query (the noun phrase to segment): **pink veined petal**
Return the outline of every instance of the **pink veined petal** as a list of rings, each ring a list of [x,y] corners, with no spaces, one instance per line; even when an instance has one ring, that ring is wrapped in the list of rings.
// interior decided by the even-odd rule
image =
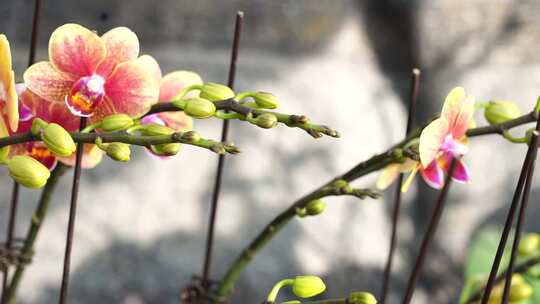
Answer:
[[[432,161],[426,168],[420,169],[421,174],[425,182],[430,186],[436,189],[441,189],[444,183],[444,176],[442,168],[440,168],[436,161]]]
[[[64,103],[65,97],[70,91],[75,81],[75,79],[68,75],[59,72],[48,62],[40,62],[33,65],[26,70],[23,76],[26,88],[43,98],[51,102]]]
[[[193,119],[180,110],[175,112],[163,112],[157,114],[160,119],[165,122],[166,126],[170,127],[176,131],[180,131],[183,132],[191,130],[193,127]]]
[[[81,166],[82,168],[89,169],[96,167],[102,160],[103,156],[103,151],[95,145],[91,144],[85,144]],[[58,160],[64,164],[68,166],[74,166],[75,162],[76,154],[75,152],[72,156],[68,157],[59,157]]]
[[[458,160],[456,164],[456,167],[453,173],[452,177],[456,182],[465,183],[470,183],[471,179],[470,172],[467,166],[460,160]]]
[[[139,117],[148,112],[150,106],[158,101],[159,93],[159,84],[147,69],[145,64],[138,60],[125,62],[118,65],[105,84],[105,91],[113,106],[116,113],[124,113],[132,117]]]
[[[168,102],[178,95],[179,92],[185,87],[197,84],[202,84],[203,82],[201,77],[196,73],[189,71],[175,71],[164,76],[161,81],[160,86],[160,93],[159,102]],[[199,90],[195,90],[188,93],[183,99],[199,97]]]
[[[141,57],[137,58],[137,61],[143,66],[144,66],[147,71],[149,71],[156,81],[160,82],[162,78],[162,74],[161,69],[157,61],[152,56],[148,55],[142,55]]]
[[[383,169],[377,181],[376,186],[377,188],[381,190],[385,190],[387,188],[396,180],[399,175],[399,165],[397,164],[391,164],[389,165]]]
[[[105,44],[107,50],[105,59],[100,63],[96,73],[106,78],[112,73],[117,64],[131,60],[137,59],[139,52],[139,41],[136,34],[128,28],[124,27],[117,27],[104,34],[101,38]]]
[[[73,131],[78,130],[79,124],[79,118],[73,115],[65,105],[66,104],[60,103],[50,102],[46,100],[29,90],[25,90],[20,96],[20,102],[29,109],[34,117],[38,117],[50,123],[57,123],[69,131]],[[19,126],[19,131],[23,131],[25,129],[24,124],[20,123]],[[27,122],[31,125],[31,120]]]
[[[52,34],[49,41],[49,56],[51,64],[59,71],[78,77],[89,76],[96,72],[99,65],[105,58],[107,51],[104,41],[94,32],[78,24],[66,24],[56,29]]]
[[[464,136],[472,121],[473,121],[474,107],[474,97],[470,96],[466,97],[465,90],[461,87],[457,87],[450,91],[450,92],[446,98],[441,115],[441,117],[446,118],[449,123],[449,129],[454,138],[458,139]]]
[[[420,136],[419,150],[420,154],[420,159],[423,166],[426,167],[436,158],[440,150],[442,144],[448,133],[448,121],[444,118],[438,118],[433,121],[427,126],[423,130]]]

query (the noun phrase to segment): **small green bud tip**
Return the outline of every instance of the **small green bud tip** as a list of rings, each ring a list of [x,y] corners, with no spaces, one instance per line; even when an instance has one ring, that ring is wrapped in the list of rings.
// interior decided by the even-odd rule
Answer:
[[[520,241],[518,249],[520,255],[530,255],[534,253],[540,246],[540,235],[539,235],[535,233],[529,233],[525,235],[524,235],[522,239]]]
[[[291,300],[289,301],[283,302],[280,304],[301,304],[302,302],[298,300]]]
[[[306,211],[306,215],[313,216],[319,215],[320,214],[324,211],[326,207],[326,203],[323,201],[319,199],[318,199],[310,201],[308,204],[307,204],[305,209]]]
[[[487,121],[492,125],[496,125],[512,119],[514,119],[522,115],[521,111],[515,103],[508,101],[491,101],[487,106],[484,111],[484,115]]]
[[[172,128],[167,127],[163,125],[151,123],[151,124],[144,125],[141,129],[141,132],[145,135],[152,136],[165,135],[169,135],[175,132]]]
[[[100,127],[103,131],[108,132],[113,132],[125,130],[132,126],[133,126],[134,122],[133,119],[126,114],[113,114],[115,115],[111,115],[104,118],[100,125]]]
[[[180,143],[169,143],[165,144],[155,145],[151,146],[151,150],[155,153],[161,156],[173,156],[177,154],[180,151],[181,145]]]
[[[367,292],[354,292],[350,294],[348,299],[348,303],[355,304],[377,304],[377,301],[375,297],[371,293]]]
[[[130,160],[130,156],[131,152],[129,144],[121,143],[112,143],[106,146],[106,153],[111,159],[122,162],[127,162]]]
[[[275,95],[265,92],[258,92],[253,95],[253,97],[258,107],[263,108],[270,109],[274,109],[278,107],[278,101]]]
[[[188,115],[197,118],[207,118],[211,116],[216,112],[216,108],[214,104],[210,100],[201,98],[193,98],[188,100],[187,100],[184,108],[184,112]]]
[[[29,188],[35,189],[43,187],[47,182],[47,181],[50,176],[50,172],[45,166],[35,159],[31,157],[23,155],[18,155],[10,159],[7,164],[10,176],[17,182],[22,185]]]
[[[201,138],[201,137],[197,132],[193,131],[188,131],[182,135],[182,139],[183,139],[191,143],[195,143],[199,141]]]
[[[326,287],[322,279],[316,276],[297,276],[294,280],[292,285],[293,293],[297,296],[303,298],[308,298],[320,294],[325,291]]]
[[[65,129],[59,125],[55,123],[51,123],[43,128],[42,139],[47,148],[51,151],[56,155],[62,157],[66,157],[70,156],[74,153],[76,149],[76,145],[69,133]]]
[[[256,125],[262,128],[268,129],[272,128],[276,126],[278,121],[277,117],[273,114],[269,113],[265,113],[256,117],[254,121]]]
[[[201,88],[200,97],[207,100],[212,101],[226,100],[235,97],[235,92],[226,86],[221,84],[208,82],[204,84]]]

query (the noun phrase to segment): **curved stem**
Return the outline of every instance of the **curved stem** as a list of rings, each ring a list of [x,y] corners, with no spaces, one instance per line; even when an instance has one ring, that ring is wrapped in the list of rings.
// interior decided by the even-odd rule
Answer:
[[[24,240],[24,244],[21,250],[21,255],[24,259],[29,258],[33,255],[33,248],[42,224],[45,218],[51,198],[57,187],[60,177],[67,171],[68,167],[59,163],[52,173],[46,185],[41,194],[40,200],[34,213],[32,216],[30,227]],[[26,265],[22,263],[17,266],[6,293],[7,304],[16,304],[16,293],[25,271]]]
[[[294,280],[292,279],[283,279],[274,285],[272,289],[268,295],[266,301],[271,303],[275,302],[278,295],[280,289],[285,286],[294,284]]]

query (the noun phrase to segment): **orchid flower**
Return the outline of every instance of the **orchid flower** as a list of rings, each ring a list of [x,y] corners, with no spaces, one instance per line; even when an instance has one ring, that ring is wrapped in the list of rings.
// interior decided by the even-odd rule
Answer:
[[[65,105],[75,116],[91,117],[90,122],[96,122],[109,115],[117,113],[124,113],[134,117],[140,117],[148,111],[151,105],[157,102],[159,94],[159,85],[152,73],[155,69],[153,60],[148,60],[149,55],[138,58],[139,52],[139,42],[136,34],[127,28],[123,27],[114,28],[100,37],[94,32],[80,25],[74,24],[66,24],[56,29],[52,34],[49,41],[49,61],[36,63],[26,70],[24,77],[26,87],[38,96],[54,105],[59,104]]]
[[[9,42],[4,34],[0,34],[0,137],[8,136],[11,130],[13,132],[17,130],[19,117],[18,108],[18,100],[16,90],[14,73],[12,69],[12,60]]]
[[[441,116],[433,121],[425,127],[420,136],[419,148],[420,154],[420,162],[409,160],[402,164],[391,164],[384,169],[377,183],[377,187],[383,189],[389,186],[397,177],[401,173],[410,172],[409,176],[402,186],[402,191],[406,192],[418,170],[427,184],[434,188],[438,189],[442,188],[444,181],[444,174],[448,172],[452,158],[457,158],[456,167],[451,178],[458,182],[467,183],[471,181],[469,170],[465,164],[459,159],[468,152],[466,132],[469,127],[474,124],[473,113],[474,115],[474,97],[470,96],[466,96],[465,91],[462,87],[455,87],[448,95],[445,100],[442,111]]]
[[[77,131],[79,127],[78,117],[73,115],[64,104],[50,102],[40,97],[29,90],[22,84],[17,84],[17,92],[19,93],[20,105],[20,116],[17,134],[18,133],[30,132],[32,125],[33,118],[39,118],[49,123],[56,123],[60,125],[65,129],[69,131]],[[68,157],[56,157],[42,142],[28,142],[28,143],[12,145],[10,151],[9,157],[17,155],[29,155],[42,163],[50,170],[54,169],[58,161],[66,165],[71,166],[75,165],[75,155]],[[84,147],[82,162],[82,168],[92,168],[99,164],[102,158],[103,152],[94,145],[87,144]]]
[[[161,77],[161,72],[157,63],[153,66],[158,68],[153,70],[154,77],[159,80],[160,86],[159,103],[171,102],[183,88],[197,84],[202,84],[203,82],[199,75],[190,71],[178,71],[172,72]],[[153,123],[166,126],[176,131],[188,131],[192,129],[193,119],[182,111],[176,111],[172,112],[165,112],[148,115],[141,119],[141,125]],[[182,99],[186,99],[199,97],[199,92],[195,90],[187,93]],[[167,157],[160,156],[154,153],[151,149],[146,149],[152,156],[156,156],[161,159],[166,159]],[[150,57],[145,60],[154,60]],[[147,55],[140,57],[142,58]]]

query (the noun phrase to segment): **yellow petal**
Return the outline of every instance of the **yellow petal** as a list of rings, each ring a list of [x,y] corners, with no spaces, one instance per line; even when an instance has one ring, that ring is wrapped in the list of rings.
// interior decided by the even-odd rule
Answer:
[[[7,91],[8,85],[11,81],[12,61],[10,47],[9,43],[5,35],[0,34],[0,100],[4,98]]]
[[[419,169],[419,168],[418,164],[411,172],[410,174],[402,185],[401,187],[401,191],[403,192],[407,192],[413,180]]]
[[[398,176],[400,171],[399,165],[397,164],[390,164],[382,170],[381,174],[378,179],[376,186],[378,189],[383,190],[389,187],[395,180]]]
[[[15,76],[13,71],[11,71],[11,82],[6,94],[6,106],[5,111],[8,118],[9,126],[12,132],[16,132],[18,128],[19,117],[18,104],[18,98],[16,90],[15,81]]]
[[[424,128],[420,136],[419,148],[421,164],[426,168],[436,156],[448,132],[449,127],[448,122],[445,118],[438,118],[430,123],[428,126]]]
[[[9,136],[9,132],[8,130],[2,114],[0,114],[0,138]]]

